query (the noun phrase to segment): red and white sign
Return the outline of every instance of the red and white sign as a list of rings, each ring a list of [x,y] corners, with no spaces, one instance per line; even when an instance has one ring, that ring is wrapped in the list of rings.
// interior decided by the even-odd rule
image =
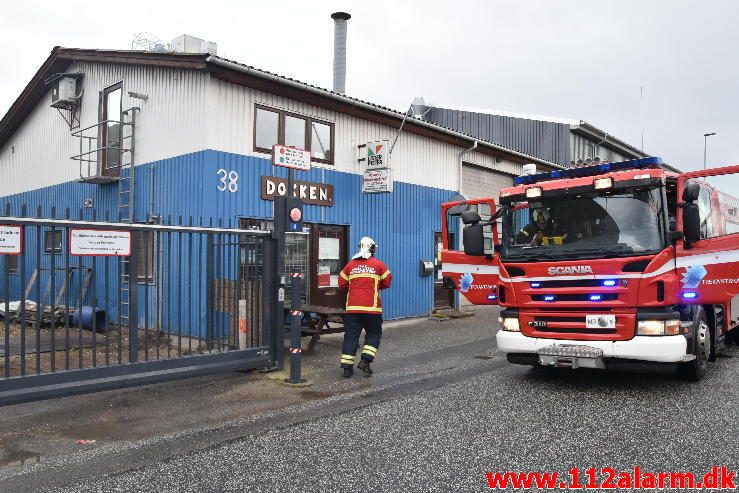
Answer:
[[[326,265],[319,265],[318,268],[317,275],[318,287],[331,287],[331,277],[330,267]]]
[[[20,254],[22,251],[22,234],[20,226],[10,226],[0,225],[0,255],[9,255]]]
[[[393,191],[393,186],[392,171],[387,169],[377,170],[365,171],[363,177],[363,193],[387,193]]]
[[[130,231],[102,230],[76,229],[70,229],[70,254],[74,256],[131,256],[132,235]]]
[[[310,152],[301,149],[279,145],[273,145],[273,165],[291,168],[303,171],[310,171],[311,159]]]

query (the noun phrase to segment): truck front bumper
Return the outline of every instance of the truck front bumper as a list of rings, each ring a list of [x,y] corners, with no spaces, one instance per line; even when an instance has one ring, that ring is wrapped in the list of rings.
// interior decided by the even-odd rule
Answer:
[[[499,330],[496,336],[498,349],[504,353],[526,355],[548,355],[552,353],[552,346],[583,346],[580,351],[573,351],[573,355],[577,358],[579,353],[586,352],[583,359],[606,359],[611,358],[643,361],[661,363],[675,363],[689,360],[690,356],[686,356],[687,344],[686,338],[682,335],[668,336],[636,336],[629,340],[623,341],[591,341],[533,338],[525,336],[520,332],[512,332]],[[597,365],[593,367],[602,367]]]

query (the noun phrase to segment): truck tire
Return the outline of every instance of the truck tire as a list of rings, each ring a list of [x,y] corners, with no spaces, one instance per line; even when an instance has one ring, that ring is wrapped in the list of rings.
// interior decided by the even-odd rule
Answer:
[[[711,330],[705,313],[703,308],[699,308],[694,321],[692,333],[694,338],[693,353],[696,356],[694,360],[679,365],[678,369],[678,373],[683,379],[696,382],[702,380],[705,376],[708,360],[711,353]]]

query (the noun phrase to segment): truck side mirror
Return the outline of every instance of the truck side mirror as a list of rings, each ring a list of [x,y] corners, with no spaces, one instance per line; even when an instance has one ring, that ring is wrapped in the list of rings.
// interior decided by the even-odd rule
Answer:
[[[484,255],[484,242],[483,227],[479,222],[464,227],[463,232],[464,253],[467,255],[476,256],[480,256]]]
[[[700,240],[700,218],[698,205],[694,202],[699,199],[700,191],[700,186],[698,183],[687,181],[684,187],[682,196],[683,202],[681,206],[683,210],[683,232],[686,250],[692,248],[692,243]]]
[[[481,219],[480,215],[475,211],[466,211],[461,213],[461,217],[462,221],[465,225],[473,225],[479,223]]]
[[[693,243],[701,239],[700,230],[700,221],[698,205],[693,203],[687,203],[683,205],[683,231],[685,242],[685,248],[691,248]]]
[[[684,202],[689,203],[695,202],[699,197],[700,192],[700,188],[699,184],[693,182],[687,181],[684,186],[682,198]]]

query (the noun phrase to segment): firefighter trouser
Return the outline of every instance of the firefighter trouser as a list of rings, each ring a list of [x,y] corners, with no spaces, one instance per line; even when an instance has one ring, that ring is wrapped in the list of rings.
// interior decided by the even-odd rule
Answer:
[[[361,359],[371,362],[373,361],[379,347],[382,334],[382,315],[378,314],[346,314],[344,320],[344,325],[345,329],[341,359],[341,367],[352,367],[356,359],[356,354],[362,329],[365,329],[365,343],[362,349]]]

